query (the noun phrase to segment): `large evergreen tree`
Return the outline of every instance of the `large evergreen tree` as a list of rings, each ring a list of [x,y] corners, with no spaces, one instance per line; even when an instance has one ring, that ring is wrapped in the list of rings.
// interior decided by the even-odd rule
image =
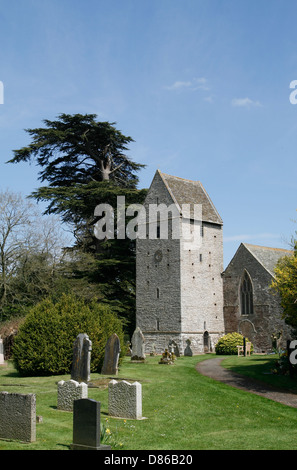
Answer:
[[[96,114],[76,115],[62,114],[54,121],[44,120],[45,127],[25,130],[31,137],[31,144],[14,151],[14,156],[8,163],[13,163],[34,161],[40,167],[39,178],[42,183],[46,183],[30,195],[38,201],[47,202],[46,214],[59,214],[64,222],[72,226],[75,238],[74,249],[93,256],[93,261],[90,265],[90,270],[80,269],[77,263],[76,278],[82,277],[90,281],[90,286],[99,285],[101,290],[101,297],[116,306],[121,314],[128,318],[132,329],[135,310],[135,292],[134,288],[135,272],[135,246],[132,240],[108,240],[100,241],[95,238],[93,229],[96,221],[94,214],[95,207],[101,203],[107,203],[116,208],[117,196],[125,196],[126,204],[143,202],[145,191],[137,190],[138,178],[137,173],[144,165],[134,162],[128,155],[128,145],[134,140],[115,129],[115,123],[98,122]]]

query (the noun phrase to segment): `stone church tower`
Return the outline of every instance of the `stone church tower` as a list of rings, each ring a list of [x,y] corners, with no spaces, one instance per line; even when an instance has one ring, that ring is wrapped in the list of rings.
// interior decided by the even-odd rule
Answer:
[[[145,339],[145,352],[150,353],[154,344],[157,353],[163,352],[171,340],[175,341],[182,355],[190,339],[191,353],[196,354],[213,350],[219,337],[224,334],[222,273],[223,269],[223,223],[217,211],[202,185],[199,181],[187,180],[162,173],[158,170],[154,177],[145,200],[146,216],[146,237],[137,238],[136,249],[136,326],[140,327]],[[168,207],[174,205],[176,212],[169,213],[168,236],[163,236],[160,232],[163,212],[155,225],[156,229],[155,237],[151,237],[152,218],[148,216],[150,207],[160,206],[162,203]],[[194,237],[194,242],[189,242],[188,234],[193,232],[200,235]],[[177,238],[174,229],[176,222],[179,226],[180,234]],[[182,231],[185,225],[188,231]],[[186,240],[182,234],[187,233]],[[200,211],[193,210],[197,206]]]

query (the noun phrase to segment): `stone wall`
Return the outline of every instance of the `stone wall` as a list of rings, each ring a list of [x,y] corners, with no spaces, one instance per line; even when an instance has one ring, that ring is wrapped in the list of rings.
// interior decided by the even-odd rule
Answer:
[[[180,240],[156,239],[149,238],[150,229],[149,218],[149,205],[154,203],[158,205],[162,203],[170,206],[173,202],[159,175],[156,174],[147,197],[144,205],[146,209],[147,217],[147,239],[137,239],[136,246],[136,326],[139,326],[145,338],[145,352],[149,353],[152,347],[152,343],[156,343],[156,352],[160,353],[164,351],[164,343],[162,337],[176,333],[180,333],[181,326],[180,287]],[[169,227],[168,239],[171,237],[171,232]]]
[[[279,297],[270,287],[272,279],[271,275],[242,244],[226,270],[223,277],[224,291],[224,317],[226,333],[233,332],[239,332],[250,339],[254,346],[255,352],[268,352],[272,350],[272,344],[271,335],[282,330],[283,334],[282,347],[286,347],[286,339],[290,337],[290,329],[281,318],[282,310]],[[240,305],[240,287],[245,269],[248,273],[252,282],[253,292],[253,301],[254,313],[249,315],[242,315]]]
[[[162,353],[172,338],[177,343],[181,353],[187,347],[186,340],[190,338],[194,354],[201,353],[205,351],[204,334],[207,330],[209,337],[209,347],[213,349],[215,344],[224,331],[223,306],[223,287],[221,274],[223,270],[223,231],[221,225],[203,222],[202,227],[200,222],[201,236],[198,247],[189,248],[188,243],[183,240],[171,239],[172,227],[169,222],[169,234],[168,239],[138,239],[136,245],[136,325],[139,326],[145,338],[145,352],[149,354],[154,343],[157,353]],[[159,204],[163,203],[169,206],[174,202],[160,177],[156,174],[147,196],[145,206],[148,214],[148,204]],[[183,223],[181,218],[178,223]]]
[[[181,284],[182,328],[183,338],[187,337],[192,341],[193,349],[197,352],[204,352],[204,344],[203,335],[207,331],[210,339],[210,346],[213,348],[219,337],[224,334],[223,303],[223,285],[222,281],[223,261],[223,253],[222,226],[203,222],[201,242],[199,249],[191,250],[181,249]]]

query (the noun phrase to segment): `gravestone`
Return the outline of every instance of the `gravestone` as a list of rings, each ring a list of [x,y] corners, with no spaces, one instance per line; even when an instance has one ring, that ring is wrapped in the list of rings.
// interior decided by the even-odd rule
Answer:
[[[192,350],[190,346],[191,342],[188,338],[186,341],[187,345],[184,351],[184,356],[193,356],[193,354]]]
[[[87,383],[90,379],[90,363],[91,357],[92,343],[89,338],[87,334],[79,334],[74,342],[73,347],[73,358],[71,374],[71,379],[79,382],[83,382]]]
[[[8,439],[17,440],[25,442],[32,442],[36,440],[36,394],[24,394],[1,392],[0,395],[0,439]]]
[[[0,365],[5,363],[4,358],[4,354],[3,341],[1,337],[0,338]]]
[[[100,402],[88,398],[86,399],[79,399],[74,401],[73,412],[73,442],[71,446],[71,450],[110,450],[111,446],[100,444]]]
[[[105,347],[105,353],[103,365],[101,372],[101,374],[106,375],[118,375],[118,364],[120,352],[121,351],[120,346],[120,341],[117,335],[114,333],[108,340]]]
[[[126,356],[131,356],[132,351],[131,350],[131,345],[130,341],[127,341],[126,344]]]
[[[58,382],[58,392],[57,405],[57,409],[65,411],[73,411],[73,401],[79,399],[84,398],[88,398],[88,385],[84,382],[79,383],[73,380],[65,381],[62,380]]]
[[[168,347],[169,351],[175,355],[176,357],[180,357],[180,353],[179,348],[177,344],[174,340],[171,339],[169,342]]]
[[[150,354],[150,356],[156,356],[157,352],[156,354],[156,346],[154,342],[152,345],[152,346]]]
[[[142,385],[138,382],[130,383],[124,380],[120,381],[113,380],[109,382],[108,393],[109,391],[108,400],[108,409],[110,417],[111,416],[132,419],[142,419]]]
[[[132,347],[131,360],[143,362],[145,360],[144,345],[144,337],[139,327],[137,327],[134,332],[132,338]]]

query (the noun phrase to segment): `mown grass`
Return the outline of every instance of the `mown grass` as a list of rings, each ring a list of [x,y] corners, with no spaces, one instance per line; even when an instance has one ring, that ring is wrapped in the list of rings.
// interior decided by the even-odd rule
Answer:
[[[174,365],[170,366],[158,364],[159,357],[147,357],[145,364],[132,363],[129,358],[125,358],[117,378],[132,381],[138,380],[142,385],[143,405],[143,420],[127,420],[108,417],[108,399],[107,378],[93,373],[90,380],[101,388],[89,388],[88,397],[101,402],[101,419],[108,430],[106,437],[112,445],[112,449],[135,450],[263,450],[297,449],[297,410],[250,393],[233,388],[204,376],[198,373],[195,367],[199,361],[210,358],[209,356],[182,357],[177,359]],[[57,382],[62,379],[69,380],[70,376],[24,378],[19,376],[10,362],[6,367],[0,367],[0,391],[36,394],[36,414],[43,416],[43,421],[36,425],[36,442],[28,444],[12,441],[0,441],[0,450],[68,450],[72,442],[72,413],[57,410]],[[254,356],[250,358],[226,358],[226,365],[233,368],[240,367],[247,369],[255,367],[260,375],[261,362],[267,359]]]
[[[276,369],[275,363],[279,358],[278,353],[274,355],[254,355],[245,357],[231,356],[226,357],[222,364],[224,367],[232,371],[245,375],[254,379],[259,380],[275,387],[295,393],[297,393],[297,377],[292,378],[288,375],[279,375],[272,372]]]

